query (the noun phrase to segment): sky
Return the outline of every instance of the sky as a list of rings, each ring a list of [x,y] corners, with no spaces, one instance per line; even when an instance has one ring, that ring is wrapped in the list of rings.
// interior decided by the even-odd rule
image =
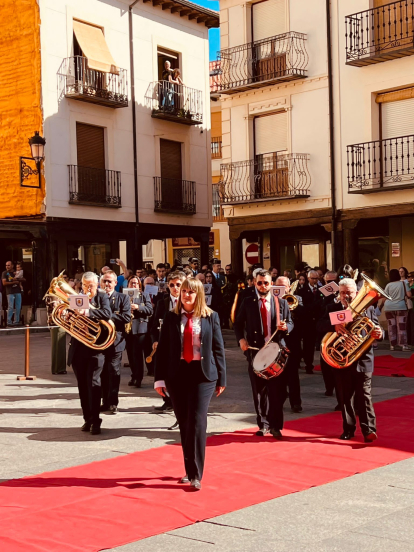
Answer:
[[[220,48],[220,28],[214,28],[209,30],[209,39],[210,61],[217,59],[217,52]],[[209,9],[219,11],[219,1],[215,0],[190,0],[194,3],[202,6]]]

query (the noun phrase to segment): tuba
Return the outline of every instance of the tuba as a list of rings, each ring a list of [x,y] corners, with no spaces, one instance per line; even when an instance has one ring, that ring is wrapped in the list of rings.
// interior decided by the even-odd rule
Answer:
[[[299,281],[300,280],[297,280],[291,285],[289,293],[284,295],[282,298],[286,300],[288,304],[290,311],[291,311],[295,310],[299,303],[298,299],[294,295],[298,285]]]
[[[349,305],[350,309],[352,310],[353,320],[345,325],[346,335],[340,335],[335,332],[327,333],[324,337],[321,344],[321,353],[325,361],[331,366],[338,369],[346,368],[358,360],[361,356],[371,345],[375,339],[371,335],[375,325],[368,317],[363,316],[363,312],[381,298],[391,299],[380,286],[379,286],[371,279],[363,274],[361,274],[364,280],[363,285],[355,298]]]
[[[96,350],[104,350],[114,343],[116,336],[116,331],[114,323],[111,320],[107,321],[101,320],[96,322],[74,310],[69,308],[69,295],[78,295],[64,280],[62,276],[63,272],[58,277],[54,277],[45,296],[49,296],[56,297],[62,301],[53,310],[51,316],[54,323],[62,328],[73,337],[90,348]],[[90,305],[90,309],[97,308]]]

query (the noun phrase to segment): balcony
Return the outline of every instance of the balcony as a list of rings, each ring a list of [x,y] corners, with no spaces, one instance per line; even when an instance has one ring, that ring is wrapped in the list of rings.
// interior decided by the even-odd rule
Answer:
[[[218,137],[211,138],[211,158],[214,159],[221,159],[222,157],[222,136]]]
[[[121,172],[119,171],[92,168],[74,165],[69,165],[69,202],[70,204],[117,208],[121,208]]]
[[[377,192],[392,191],[414,187],[414,134],[400,137],[351,145],[347,147],[348,185],[348,193],[363,194]]]
[[[225,219],[222,206],[222,202],[220,198],[220,184],[213,184],[212,188],[213,194],[212,208],[213,222],[226,222],[226,217]]]
[[[414,0],[401,0],[360,12],[346,17],[345,23],[346,33],[346,64],[359,67],[407,56],[414,55],[413,29],[414,13]]]
[[[124,69],[119,69],[119,74],[109,73],[88,69],[87,58],[79,56],[74,56],[63,60],[58,72],[58,79],[59,97],[63,96],[71,99],[89,102],[108,107],[115,108],[128,107],[128,102],[127,71]]]
[[[152,110],[152,117],[188,125],[195,125],[202,124],[203,120],[202,91],[189,88],[183,85],[179,85],[165,81],[158,81],[150,84],[145,97],[147,106]]]
[[[154,198],[155,202],[154,211],[156,212],[173,213],[187,215],[192,215],[196,213],[196,184],[194,181],[180,180],[161,177],[154,177]]]
[[[308,54],[306,50],[306,34],[294,32],[289,32],[280,35],[224,50],[219,53],[221,74],[214,84],[214,92],[225,94],[233,94],[255,88],[262,87],[277,83],[305,78],[307,74]]]
[[[270,153],[256,156],[255,159],[221,165],[220,188],[220,196],[223,204],[231,204],[272,200],[279,199],[304,198],[309,197],[309,191],[311,180],[307,165],[309,154],[288,154]]]

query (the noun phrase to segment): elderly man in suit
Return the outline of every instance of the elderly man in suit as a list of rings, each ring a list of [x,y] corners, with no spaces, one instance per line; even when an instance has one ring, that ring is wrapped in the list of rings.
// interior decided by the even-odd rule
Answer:
[[[234,326],[236,337],[242,351],[246,354],[248,361],[248,368],[259,429],[255,435],[262,436],[270,432],[275,439],[282,439],[281,430],[283,426],[283,405],[286,399],[287,392],[285,371],[280,375],[268,380],[259,377],[253,370],[253,363],[256,351],[248,347],[262,349],[269,340],[277,328],[278,330],[274,340],[285,347],[285,336],[293,330],[293,324],[288,304],[284,299],[277,299],[272,293],[271,288],[272,282],[270,273],[264,269],[256,273],[255,294],[245,297],[237,314]]]
[[[83,415],[85,422],[80,430],[89,432],[94,435],[102,433],[100,427],[102,421],[99,416],[101,399],[101,374],[103,369],[105,357],[102,351],[98,351],[87,346],[72,336],[68,356],[68,365],[72,367],[76,376]],[[86,316],[95,321],[103,320],[108,321],[111,319],[111,312],[109,300],[106,294],[97,293],[98,285],[98,276],[92,272],[85,272],[82,277],[82,287],[83,293],[89,296],[91,306],[96,307],[92,309],[78,310],[79,314]]]
[[[119,389],[121,377],[121,368],[122,354],[125,349],[126,344],[125,339],[125,324],[131,321],[131,302],[128,296],[114,290],[117,285],[117,276],[114,271],[110,270],[100,277],[101,292],[105,293],[109,300],[112,314],[111,319],[115,325],[117,333],[116,339],[113,345],[104,350],[105,361],[102,376],[102,399],[101,412],[109,411],[114,414],[117,412],[119,400]]]
[[[339,439],[348,440],[353,438],[356,430],[356,421],[354,401],[358,410],[359,423],[366,443],[370,443],[377,439],[376,426],[376,419],[371,397],[371,389],[372,375],[374,368],[374,354],[372,345],[356,362],[345,368],[333,369],[334,373],[336,393],[341,410],[343,422],[343,432]],[[346,334],[345,324],[339,323],[335,325],[331,324],[330,314],[335,312],[349,309],[349,305],[356,296],[357,292],[357,286],[354,280],[350,278],[345,278],[339,281],[339,302],[334,302],[327,306],[326,314],[319,324],[318,329],[324,333],[335,332],[341,335]],[[362,314],[376,324],[371,335],[376,339],[382,339],[382,330],[378,324],[378,320],[372,305]]]

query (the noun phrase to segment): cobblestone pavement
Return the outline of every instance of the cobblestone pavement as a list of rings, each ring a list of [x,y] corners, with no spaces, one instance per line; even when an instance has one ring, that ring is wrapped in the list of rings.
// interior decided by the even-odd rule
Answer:
[[[193,551],[211,550],[256,552],[337,551],[414,551],[414,458],[352,477],[280,498],[114,549],[118,552],[151,552],[163,549]],[[1,384],[0,409],[0,481],[87,463],[160,446],[178,441],[178,432],[167,429],[174,420],[172,415],[155,413],[153,407],[162,403],[152,388],[152,378],[145,377],[142,389],[128,388],[129,368],[123,368],[119,414],[103,416],[103,433],[95,438],[78,430],[83,423],[74,375],[69,368],[67,375],[50,375],[50,337],[48,332],[31,334],[31,374],[38,376],[35,381],[18,382],[16,376],[24,373],[24,336],[19,333],[0,335],[0,380]],[[236,430],[255,425],[245,360],[236,345],[232,332],[225,331],[226,351],[229,374],[228,387],[220,398],[213,398],[210,409],[208,430],[210,434]],[[335,398],[325,397],[321,374],[308,375],[303,372],[301,378],[304,413],[293,415],[285,405],[286,420],[332,411],[336,403]],[[374,377],[373,400],[378,401],[414,394],[414,378]],[[376,355],[390,354],[385,344]],[[397,357],[408,357],[408,353],[394,352]],[[413,432],[406,438],[413,439]]]

